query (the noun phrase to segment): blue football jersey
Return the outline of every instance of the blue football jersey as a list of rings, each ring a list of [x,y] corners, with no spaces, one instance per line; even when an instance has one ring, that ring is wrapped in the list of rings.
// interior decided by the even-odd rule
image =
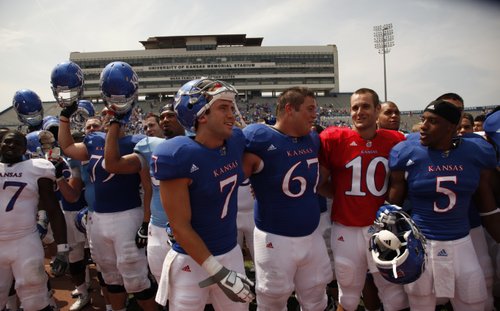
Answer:
[[[456,240],[469,234],[470,226],[468,214],[472,196],[478,187],[481,170],[495,168],[495,154],[493,148],[487,144],[482,144],[470,139],[459,139],[457,148],[445,152],[428,148],[415,141],[404,141],[395,146],[391,151],[389,162],[390,170],[405,171],[408,185],[408,197],[412,205],[412,217],[427,238],[434,240]]]
[[[226,253],[235,247],[237,243],[237,229],[236,225],[237,203],[237,194],[238,186],[244,179],[242,167],[242,159],[244,147],[244,138],[240,129],[234,128],[232,136],[226,140],[225,145],[219,148],[211,149],[195,141],[192,137],[180,136],[166,140],[156,147],[153,153],[151,166],[154,172],[154,176],[158,181],[181,178],[188,178],[192,181],[189,187],[189,192],[191,211],[191,225],[204,242],[212,254],[219,255]],[[185,253],[180,244],[174,242],[173,249],[178,252]]]
[[[291,137],[280,132],[273,128],[263,124],[253,124],[248,126],[243,130],[246,140],[246,152],[254,153],[262,159],[264,166],[262,170],[250,177],[257,201],[255,205],[254,217],[257,228],[266,232],[291,237],[305,236],[311,234],[317,227],[319,223],[320,211],[318,196],[316,192],[319,176],[318,154],[320,143],[318,134],[314,131],[303,137]]]
[[[156,226],[165,228],[168,221],[166,214],[161,203],[159,185],[159,181],[154,178],[154,173],[150,167],[150,173],[152,180],[152,189],[151,212],[151,217],[150,222]],[[145,137],[135,145],[134,152],[141,154],[149,165],[151,163],[151,159],[154,149],[161,143],[166,140],[164,138],[154,137]]]
[[[94,184],[95,197],[94,206],[95,211],[101,213],[119,212],[135,208],[141,206],[140,189],[140,178],[139,174],[116,174],[107,172],[104,167],[104,155],[105,133],[95,132],[86,136],[84,140],[90,158],[87,168],[91,180]],[[145,137],[144,135],[134,135],[123,137],[119,139],[119,149],[120,155],[130,154],[138,141]]]

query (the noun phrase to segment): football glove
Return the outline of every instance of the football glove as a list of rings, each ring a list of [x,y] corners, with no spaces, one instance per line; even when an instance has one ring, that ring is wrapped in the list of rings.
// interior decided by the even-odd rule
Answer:
[[[41,239],[43,240],[48,231],[48,226],[49,222],[47,214],[45,210],[39,210],[37,214],[36,221],[37,219],[37,229],[39,233]]]
[[[68,106],[65,107],[61,110],[60,115],[65,117],[69,119],[77,110],[78,109],[78,105],[77,101],[74,101],[73,103]]]
[[[255,284],[244,275],[228,269],[222,266],[222,269],[214,275],[200,282],[199,285],[202,288],[209,286],[216,283],[222,290],[228,298],[235,302],[241,302],[246,303],[250,302],[255,299],[255,295],[252,288]]]
[[[51,270],[55,277],[59,277],[64,275],[66,272],[68,268],[69,264],[68,256],[69,250],[69,248],[67,244],[60,244],[62,245],[58,245],[58,249],[57,254],[55,258],[51,264]]]
[[[110,120],[110,124],[117,123],[119,123],[121,127],[121,125],[126,125],[128,122],[131,116],[133,108],[126,113],[124,114],[118,114],[114,113],[114,115],[112,119]]]
[[[390,213],[396,211],[400,211],[403,209],[402,208],[396,205],[388,204],[383,204],[378,210],[376,214],[376,224],[382,227],[383,228],[387,225],[394,225],[397,217]]]
[[[148,235],[148,229],[149,223],[147,222],[143,222],[139,228],[136,234],[135,241],[137,247],[139,248],[143,248],[147,245]]]
[[[167,222],[166,229],[167,234],[169,239],[168,240],[169,245],[172,246],[176,243],[172,228],[171,227],[169,223],[170,222]]]

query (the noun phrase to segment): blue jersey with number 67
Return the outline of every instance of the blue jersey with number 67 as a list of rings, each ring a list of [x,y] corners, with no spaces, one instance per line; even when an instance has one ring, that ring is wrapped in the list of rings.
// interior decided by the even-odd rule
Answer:
[[[319,173],[318,154],[320,143],[318,134],[313,131],[308,135],[301,137],[292,137],[284,134],[269,126],[262,124],[253,124],[248,126],[243,130],[246,140],[246,152],[254,153],[262,159],[264,165],[261,171],[253,174],[250,178],[256,197],[256,202],[254,214],[256,227],[261,230],[270,233],[292,237],[306,236],[312,233],[319,225],[320,209],[316,188],[319,180]]]

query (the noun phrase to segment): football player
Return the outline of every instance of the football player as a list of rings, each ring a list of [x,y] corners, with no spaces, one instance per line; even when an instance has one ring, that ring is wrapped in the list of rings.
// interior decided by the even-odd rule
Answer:
[[[119,129],[119,124],[111,124],[108,130],[108,134],[106,138],[105,153],[106,169],[111,173],[128,174],[141,172],[142,168],[146,167],[151,177],[152,197],[144,193],[144,205],[145,211],[144,220],[136,234],[136,243],[138,247],[143,247],[147,246],[147,258],[151,272],[159,283],[164,259],[170,247],[168,241],[168,236],[166,230],[168,220],[160,200],[159,183],[153,176],[153,172],[150,168],[151,156],[154,149],[167,138],[167,139],[184,134],[184,129],[177,120],[172,104],[167,104],[160,110],[160,124],[156,123],[156,117],[153,115],[146,118],[146,125],[151,129],[158,128],[160,132],[156,131],[157,136],[148,136],[138,142],[134,148],[134,152],[130,154],[120,156],[118,141]],[[151,134],[155,133],[154,129],[147,133]]]
[[[160,196],[171,226],[175,240],[165,259],[156,301],[164,306],[169,299],[169,310],[202,310],[209,298],[215,310],[248,310],[248,303],[255,298],[251,290],[252,283],[245,275],[241,248],[237,243],[237,228],[236,224],[237,204],[237,187],[244,179],[242,160],[244,145],[244,138],[240,129],[234,128],[235,120],[235,99],[237,92],[234,87],[222,81],[201,78],[184,84],[175,96],[175,108],[179,121],[185,129],[194,133],[194,137],[178,136],[163,142],[154,150],[151,165],[156,179],[160,181]]]
[[[366,278],[367,269],[371,271],[385,310],[400,310],[408,307],[407,298],[401,285],[389,283],[379,273],[368,250],[369,240],[374,232],[373,224],[378,209],[386,197],[389,178],[387,165],[389,153],[392,147],[404,139],[404,135],[396,131],[377,128],[377,119],[381,109],[378,94],[371,89],[363,88],[354,92],[351,97],[350,110],[353,125],[353,129],[331,127],[324,130],[320,135],[322,147],[320,154],[320,193],[333,198],[331,242],[339,291],[340,304],[344,310],[356,310]]]
[[[66,224],[53,189],[55,177],[53,164],[44,159],[30,159],[24,160],[27,144],[27,140],[21,132],[15,131],[9,131],[3,137],[0,144],[0,180],[1,186],[0,205],[0,256],[0,308],[4,307],[14,277],[16,282],[15,287],[24,310],[52,310],[47,289],[47,276],[44,266],[44,252],[37,228],[36,216],[38,206],[47,212],[57,244],[58,253],[54,262],[55,268],[63,270],[67,264],[67,254],[69,250],[66,237]]]
[[[485,279],[469,233],[470,227],[468,213],[472,196],[477,189],[480,200],[477,206],[482,215],[482,221],[488,231],[496,240],[500,240],[498,221],[500,214],[495,212],[495,200],[490,186],[492,171],[496,164],[494,149],[489,145],[479,143],[475,140],[456,137],[458,124],[461,118],[461,110],[450,102],[443,100],[436,100],[427,105],[422,116],[422,126],[420,132],[420,144],[410,140],[396,145],[391,152],[389,163],[391,171],[391,182],[388,201],[395,204],[402,204],[407,191],[412,207],[412,218],[419,227],[427,240],[428,265],[419,279],[405,286],[412,310],[434,310],[437,297],[449,297],[455,310],[484,310],[487,297]]]
[[[245,174],[249,176],[256,195],[254,240],[257,304],[261,310],[286,310],[287,300],[294,290],[297,298],[303,310],[324,310],[327,305],[326,285],[332,280],[333,276],[329,258],[323,238],[318,226],[320,219],[320,207],[316,188],[319,177],[318,161],[319,139],[317,132],[311,130],[317,115],[317,105],[313,91],[303,87],[293,87],[283,91],[277,100],[276,125],[252,124],[243,129],[246,140],[246,147],[244,159]]]
[[[105,170],[104,161],[105,133],[99,132],[93,132],[86,136],[83,143],[75,143],[70,132],[70,117],[77,109],[77,102],[73,101],[60,112],[59,143],[65,154],[80,161],[89,161],[87,168],[94,185],[95,196],[94,209],[91,220],[90,241],[91,252],[94,260],[101,270],[103,278],[107,285],[110,301],[114,310],[124,309],[127,293],[133,293],[141,307],[145,310],[154,310],[156,306],[154,300],[155,289],[148,277],[147,261],[144,250],[137,247],[134,241],[137,229],[142,222],[144,212],[141,206],[140,187],[142,177],[138,174],[111,174]],[[114,113],[114,121],[119,123],[130,116],[138,95],[138,78],[131,66],[126,63],[117,61],[109,64],[102,70],[100,82],[103,98],[108,106],[110,112]],[[126,136],[124,130],[120,134],[120,149],[124,154],[131,153],[136,143],[144,137],[143,135]],[[142,180],[142,184],[146,189],[151,181]]]

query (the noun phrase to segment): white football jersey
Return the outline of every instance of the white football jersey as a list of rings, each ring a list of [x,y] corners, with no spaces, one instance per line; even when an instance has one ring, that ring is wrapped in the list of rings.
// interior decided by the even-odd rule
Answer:
[[[41,178],[48,178],[55,181],[55,169],[51,162],[44,159],[30,159],[24,161],[12,164],[0,163],[0,240],[9,240],[19,238],[36,231],[36,216],[38,208],[39,196],[38,180]]]

